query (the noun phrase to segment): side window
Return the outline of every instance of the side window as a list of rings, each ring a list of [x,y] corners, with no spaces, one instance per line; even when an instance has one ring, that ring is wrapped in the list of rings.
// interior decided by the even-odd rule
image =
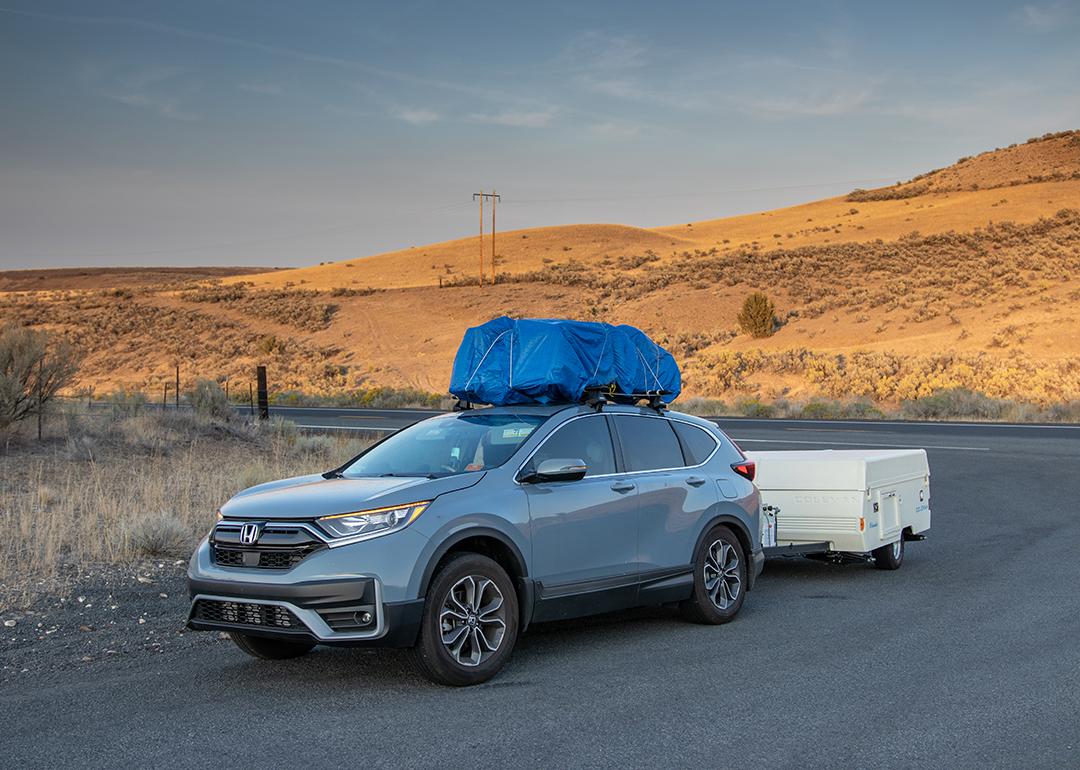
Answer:
[[[687,465],[697,465],[704,462],[714,451],[718,442],[709,432],[699,427],[673,420],[672,424],[678,436],[682,443]]]
[[[668,419],[628,416],[618,416],[616,422],[622,446],[627,471],[639,471],[668,468],[677,468],[685,465],[680,444]]]
[[[575,419],[560,427],[543,443],[530,462],[533,467],[548,459],[583,459],[588,467],[587,476],[614,473],[616,469],[612,440],[606,419],[599,415]]]

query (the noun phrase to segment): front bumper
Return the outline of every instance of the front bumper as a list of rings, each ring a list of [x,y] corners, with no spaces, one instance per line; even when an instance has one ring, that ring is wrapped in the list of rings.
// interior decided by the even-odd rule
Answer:
[[[406,593],[401,561],[388,558],[361,543],[343,548],[323,549],[309,555],[292,568],[279,570],[226,566],[214,562],[209,544],[205,540],[193,555],[188,572],[189,594],[192,600],[188,616],[188,627],[194,630],[234,631],[253,635],[293,639],[301,638],[332,645],[406,647],[415,645],[423,609],[424,599]],[[371,571],[355,572],[358,565],[370,566]],[[408,543],[411,539],[403,536],[398,543]]]

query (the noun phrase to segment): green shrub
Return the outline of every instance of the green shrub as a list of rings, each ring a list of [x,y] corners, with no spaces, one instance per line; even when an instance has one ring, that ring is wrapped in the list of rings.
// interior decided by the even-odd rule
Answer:
[[[927,397],[904,401],[901,405],[901,414],[908,419],[951,419],[998,420],[1009,407],[1013,406],[1011,401],[991,398],[983,394],[963,388],[951,388],[937,391]]]
[[[739,313],[737,319],[740,328],[745,332],[756,338],[761,338],[771,336],[776,328],[775,307],[771,300],[762,292],[754,292],[747,296]]]
[[[199,379],[189,394],[189,398],[196,415],[203,418],[228,421],[236,415],[229,403],[225,392],[217,382],[212,380]]]
[[[111,417],[115,420],[138,415],[148,407],[149,402],[147,396],[140,392],[129,392],[123,387],[109,394],[105,399],[109,409]]]
[[[772,418],[775,413],[775,409],[773,405],[761,402],[758,398],[752,398],[739,401],[736,405],[738,412],[747,417]]]
[[[809,402],[802,407],[799,414],[800,418],[807,419],[838,419],[841,415],[841,407],[837,402],[829,401],[815,401]]]

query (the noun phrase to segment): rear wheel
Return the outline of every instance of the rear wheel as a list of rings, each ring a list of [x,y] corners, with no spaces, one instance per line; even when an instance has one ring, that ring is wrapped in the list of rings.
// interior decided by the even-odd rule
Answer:
[[[682,613],[689,621],[706,624],[720,624],[730,622],[739,611],[745,598],[747,578],[747,567],[743,548],[734,533],[726,527],[718,526],[711,530],[703,540],[694,561],[694,584],[692,598],[679,604]]]
[[[315,647],[316,643],[312,641],[297,641],[285,640],[249,635],[238,632],[229,632],[230,639],[242,650],[253,657],[268,660],[276,660],[294,658],[305,654]]]
[[[899,568],[903,562],[904,552],[904,540],[902,536],[896,542],[879,548],[872,551],[875,567],[884,570],[894,570]]]
[[[499,672],[509,659],[517,639],[519,624],[518,601],[511,579],[498,563],[480,554],[465,553],[454,556],[436,572],[427,594],[418,643],[412,654],[421,672],[436,683],[454,686],[466,686],[484,682]]]

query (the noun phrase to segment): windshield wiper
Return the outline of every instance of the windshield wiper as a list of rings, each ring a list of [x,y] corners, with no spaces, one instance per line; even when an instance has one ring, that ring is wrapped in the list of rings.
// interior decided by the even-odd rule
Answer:
[[[439,477],[436,474],[430,473],[412,473],[402,474],[389,472],[378,474],[381,477],[421,478],[434,479]]]
[[[328,471],[322,474],[323,478],[325,479],[344,478],[344,474],[339,470],[334,470]]]

